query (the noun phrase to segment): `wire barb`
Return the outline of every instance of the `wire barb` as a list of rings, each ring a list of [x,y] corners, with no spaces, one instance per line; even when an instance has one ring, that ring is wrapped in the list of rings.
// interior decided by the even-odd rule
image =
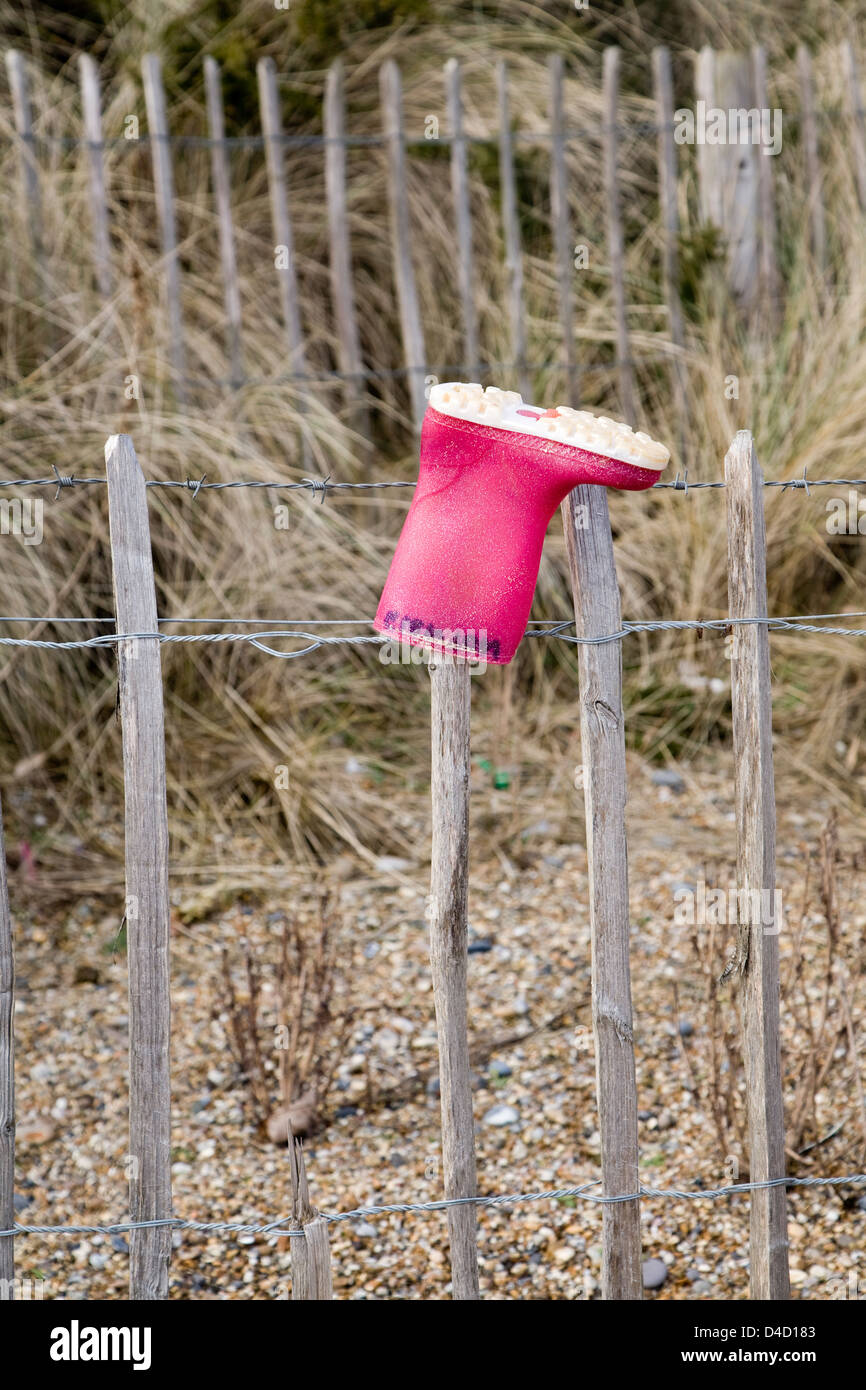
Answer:
[[[54,473],[57,486],[54,499],[56,501],[60,497],[62,489],[66,487],[74,487],[76,481],[74,475],[62,475],[55,464],[50,465]]]
[[[331,484],[331,474],[320,480],[307,478],[302,479],[302,482],[308,484],[314,496],[318,493],[320,504],[324,504],[328,489]]]

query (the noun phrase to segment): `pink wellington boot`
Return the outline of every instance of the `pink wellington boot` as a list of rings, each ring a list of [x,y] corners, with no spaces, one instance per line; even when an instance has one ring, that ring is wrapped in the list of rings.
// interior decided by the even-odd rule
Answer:
[[[374,622],[377,631],[416,646],[500,664],[510,663],[524,633],[534,593],[546,527],[560,503],[578,483],[592,483],[625,490],[643,490],[653,485],[669,459],[669,450],[626,425],[563,406],[547,411],[524,404],[519,393],[473,384],[450,383],[433,386],[422,426],[419,480],[388,575]]]

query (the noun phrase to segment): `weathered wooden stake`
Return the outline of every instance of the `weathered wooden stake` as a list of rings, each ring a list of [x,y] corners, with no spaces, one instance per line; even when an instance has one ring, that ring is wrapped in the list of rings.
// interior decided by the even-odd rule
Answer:
[[[776,221],[774,187],[774,158],[762,149],[757,159],[760,255],[759,264],[761,294],[771,330],[777,318],[780,283],[776,247]],[[754,106],[758,111],[771,110],[769,105],[766,50],[763,45],[755,45],[752,51]]]
[[[273,230],[275,238],[275,258],[289,358],[288,365],[290,373],[303,374],[306,370],[302,334],[292,226],[290,217],[284,158],[282,121],[275,65],[271,58],[263,58],[256,63],[262,128],[264,137]]]
[[[668,311],[671,340],[678,352],[673,365],[673,378],[677,416],[682,431],[686,420],[687,398],[685,370],[681,355],[685,344],[684,322],[679,289],[679,227],[676,144],[674,138],[674,114],[670,53],[666,47],[653,48],[652,62],[658,130],[657,153],[659,181],[659,194],[663,239],[662,250],[663,282]]]
[[[87,150],[93,242],[94,267],[99,291],[106,299],[111,295],[113,282],[106,193],[99,76],[96,64],[90,55],[81,53],[79,57],[79,66],[85,138]]]
[[[135,637],[118,643],[119,703],[122,731],[125,797],[127,954],[129,978],[130,1218],[133,1222],[171,1219],[170,1132],[171,1104],[169,1057],[170,1032],[168,839],[162,678],[159,644],[154,638]],[[145,481],[129,435],[113,435],[106,443],[105,456],[117,632],[137,634],[157,633],[157,611]],[[165,1226],[130,1233],[130,1298],[137,1301],[167,1298],[171,1229]]]
[[[336,59],[327,72],[324,104],[325,160],[325,181],[329,232],[331,289],[335,313],[340,370],[347,376],[343,391],[350,405],[352,422],[365,439],[369,440],[369,416],[366,406],[360,402],[367,393],[354,297],[347,202],[346,167],[345,112],[342,60]]]
[[[426,353],[414,270],[412,261],[401,77],[396,63],[389,59],[380,68],[380,90],[383,125],[388,161],[388,183],[392,238],[392,250],[404,352],[411,406],[415,425],[419,430],[426,408]]]
[[[185,355],[182,323],[180,270],[174,200],[174,186],[171,154],[161,62],[157,54],[146,54],[142,62],[143,80],[153,167],[156,204],[162,244],[164,278],[169,334],[169,349],[177,399],[182,404],[186,399],[185,376]]]
[[[618,132],[617,127],[620,50],[612,45],[604,49],[603,59],[604,153],[604,177],[607,214],[607,239],[613,291],[620,404],[627,423],[634,425],[636,420],[636,397],[627,316],[624,270],[624,241],[620,209],[617,162],[618,148]]]
[[[431,657],[431,748],[432,836],[430,926],[430,954],[438,1039],[444,1190],[446,1199],[477,1196],[473,1109],[468,1040],[467,979],[468,943],[468,810],[469,804],[471,679],[469,665],[457,657]],[[475,1204],[448,1208],[453,1299],[479,1300]]]
[[[225,140],[224,115],[219,64],[211,56],[205,56],[204,66],[213,187],[218,222],[220,254],[222,268],[227,331],[227,342],[232,386],[236,389],[242,384],[243,376],[241,353],[241,306],[231,205],[229,160]]]
[[[732,296],[744,310],[750,309],[758,297],[760,285],[759,266],[759,181],[758,160],[768,160],[754,145],[737,143],[709,144],[705,142],[696,146],[701,220],[720,229],[725,240],[727,281]],[[753,108],[753,73],[747,57],[742,54],[703,48],[698,56],[696,68],[696,97],[706,103],[707,109],[746,110]]]
[[[620,642],[579,645],[580,715],[589,881],[592,954],[592,1011],[595,1048],[603,1195],[618,1196],[639,1192],[637,1100],[629,958],[629,903],[625,820],[626,773]],[[574,599],[577,636],[592,638],[621,630],[621,610],[606,492],[599,486],[580,485],[561,504]],[[603,1206],[602,1297],[611,1300],[642,1300],[640,1205],[636,1200]]]
[[[6,51],[5,59],[13,106],[13,115],[19,142],[19,163],[23,197],[22,220],[26,228],[34,254],[39,261],[43,254],[42,229],[42,209],[32,116],[29,81],[23,56],[19,51],[10,49]]]
[[[518,389],[526,401],[530,400],[532,395],[527,364],[527,343],[524,313],[523,264],[510,117],[507,65],[503,59],[497,66],[497,79],[500,135],[499,140],[499,161],[508,308],[512,345],[512,356],[517,375]]]
[[[858,68],[853,45],[849,40],[841,44],[841,56],[847,102],[850,139],[857,193],[861,211],[866,211],[866,133],[864,133],[864,113]]]
[[[294,1137],[289,1126],[289,1148],[293,1197],[293,1221],[304,1230],[303,1236],[290,1236],[290,1247],[292,1274],[292,1301],[333,1300],[333,1289],[328,1232],[328,1224],[310,1203],[308,1183],[302,1146]]]
[[[784,1114],[782,1097],[779,1006],[778,932],[781,925],[775,921],[775,824],[769,636],[766,624],[751,623],[735,626],[731,667],[737,845],[738,935],[735,955],[728,971],[738,984],[746,1079],[750,1181],[759,1182],[785,1176]],[[729,612],[734,621],[767,617],[766,554],[762,474],[749,431],[739,431],[725,459],[729,577]],[[750,1291],[754,1300],[790,1298],[785,1188],[779,1187],[751,1192],[750,1243]]]
[[[815,109],[811,54],[806,46],[801,44],[796,52],[801,94],[801,127],[811,227],[811,242],[813,255],[818,269],[823,272],[826,267],[826,236],[821,167]]]
[[[14,1191],[15,1141],[14,1048],[14,961],[11,914],[9,901],[2,813],[0,802],[0,1230],[11,1230],[15,1224]],[[14,1236],[0,1237],[0,1301],[11,1301],[14,1297]]]
[[[464,373],[472,380],[479,374],[478,347],[478,328],[475,296],[472,240],[472,233],[466,141],[463,128],[460,62],[453,57],[445,63],[445,77],[447,102],[452,139],[451,152],[451,176],[457,250],[458,282],[464,330]]]
[[[574,271],[574,249],[570,233],[565,148],[563,97],[563,60],[561,54],[554,54],[549,57],[550,111],[552,140],[550,186],[552,227],[566,374],[568,403],[575,408],[579,403],[579,381],[575,354],[573,281]]]

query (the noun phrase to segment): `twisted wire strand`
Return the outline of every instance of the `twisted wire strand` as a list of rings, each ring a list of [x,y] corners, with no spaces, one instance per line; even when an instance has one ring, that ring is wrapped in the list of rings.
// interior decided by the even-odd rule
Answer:
[[[107,648],[129,641],[152,640],[162,645],[246,643],[280,660],[292,660],[327,647],[350,646],[378,646],[401,641],[400,634],[333,635],[305,630],[316,625],[317,619],[304,626],[295,625],[258,632],[232,632],[171,634],[162,632],[108,633],[85,639],[60,641],[38,638],[0,637],[0,647],[21,647],[63,651]],[[766,626],[769,631],[783,631],[853,637],[866,637],[866,628],[828,626],[812,620],[837,615],[804,615],[800,617],[758,617],[624,622],[618,631],[595,636],[574,636],[566,630],[574,626],[574,619],[569,619],[527,629],[525,636],[532,638],[556,638],[570,645],[600,645],[623,640],[634,633],[689,630],[719,632],[728,635],[736,626]],[[285,652],[267,644],[277,638],[300,639],[309,644],[297,651]],[[114,621],[110,619],[27,619],[12,617],[0,621],[61,622]],[[260,620],[166,619],[170,622],[221,622],[238,621],[252,624]],[[361,624],[366,620],[352,619],[348,623]],[[336,623],[344,620],[321,620]]]
[[[618,1195],[604,1195],[591,1190],[600,1186],[600,1180],[589,1181],[577,1186],[538,1190],[531,1192],[443,1199],[416,1203],[397,1203],[361,1206],[346,1212],[323,1212],[318,1214],[329,1224],[337,1224],[358,1219],[392,1215],[432,1214],[460,1206],[503,1207],[528,1202],[580,1199],[602,1206],[646,1199],[698,1200],[718,1200],[776,1187],[833,1187],[866,1184],[866,1172],[835,1177],[784,1177],[707,1189],[654,1188],[641,1184],[637,1192]],[[257,1235],[288,1235],[299,1238],[305,1234],[302,1228],[286,1228],[293,1217],[289,1215],[260,1223],[228,1222],[205,1222],[175,1217],[138,1222],[126,1221],[103,1225],[38,1225],[22,1224],[0,1231],[0,1238],[24,1235],[98,1234],[110,1236],[132,1231],[169,1227],[177,1231],[187,1230],[207,1234],[218,1232]]]

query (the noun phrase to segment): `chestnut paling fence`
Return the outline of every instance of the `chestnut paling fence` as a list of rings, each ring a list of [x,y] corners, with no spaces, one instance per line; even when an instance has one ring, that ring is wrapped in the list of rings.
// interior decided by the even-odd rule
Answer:
[[[426,376],[508,374],[528,397],[531,377],[541,369],[556,370],[573,405],[580,403],[582,377],[593,372],[615,387],[623,415],[634,421],[642,371],[666,368],[681,414],[685,412],[685,374],[690,366],[679,262],[680,211],[690,200],[682,179],[681,111],[722,111],[746,118],[716,144],[699,119],[694,128],[699,224],[721,230],[728,288],[744,314],[773,318],[785,288],[777,251],[777,161],[762,148],[775,134],[776,107],[769,104],[767,56],[760,46],[749,55],[701,50],[685,107],[675,106],[670,53],[661,46],[652,53],[652,120],[623,119],[619,49],[604,50],[598,119],[576,128],[569,119],[568,83],[561,54],[550,57],[549,128],[544,131],[512,130],[513,104],[505,62],[496,71],[498,128],[483,134],[466,132],[460,63],[451,59],[443,70],[443,122],[422,137],[405,129],[400,71],[391,59],[380,68],[381,118],[379,133],[358,135],[348,131],[343,66],[339,60],[328,71],[323,97],[321,135],[285,134],[279,76],[270,58],[257,66],[261,135],[226,136],[220,70],[213,58],[204,59],[206,106],[201,136],[171,134],[159,57],[148,54],[141,65],[147,132],[138,136],[138,115],[128,118],[122,134],[104,129],[99,72],[87,54],[80,57],[81,125],[62,137],[44,132],[27,63],[19,50],[5,53],[12,113],[6,124],[20,154],[17,199],[21,224],[37,267],[44,264],[42,183],[48,167],[74,169],[82,159],[87,169],[93,285],[107,305],[118,286],[118,260],[132,206],[152,204],[159,235],[162,323],[176,399],[183,405],[192,390],[237,389],[260,382],[244,366],[243,288],[239,272],[237,212],[233,209],[230,153],[239,148],[264,151],[274,247],[269,250],[285,342],[284,369],[274,380],[295,383],[299,407],[321,392],[331,405],[339,391],[350,417],[363,428],[383,380],[398,378],[416,425],[424,412]],[[432,361],[418,294],[415,258],[424,245],[423,229],[413,224],[408,182],[412,151],[422,144],[447,146],[450,151],[457,309],[463,337],[458,362]],[[359,146],[385,156],[392,269],[403,360],[380,363],[365,360],[356,304],[348,153]],[[183,292],[185,248],[179,229],[176,166],[191,146],[210,150],[214,249],[222,282],[226,377],[192,372]],[[292,155],[311,147],[323,151],[332,343],[329,365],[309,359],[294,240]],[[550,279],[557,287],[558,361],[541,363],[530,356],[516,148],[526,139],[540,146],[548,166]],[[491,361],[482,341],[474,259],[469,152],[477,144],[497,148],[510,361]],[[576,334],[576,219],[566,156],[577,143],[583,160],[597,161],[603,200],[610,305],[600,352],[587,361]],[[662,332],[640,331],[644,351],[636,350],[626,262],[628,233],[623,212],[624,141],[655,151],[658,229],[649,239],[659,252]],[[811,53],[800,46],[794,83],[787,79],[781,125],[794,131],[797,186],[805,188],[811,253],[820,280],[831,276],[836,222],[825,213],[825,122],[840,113],[817,107]],[[860,209],[866,212],[866,122],[855,50],[846,42],[834,63],[841,94],[847,161]],[[118,153],[146,142],[151,154],[152,186],[127,199],[111,197]],[[629,189],[629,220],[649,223],[657,211]],[[27,297],[38,304],[45,294],[38,277]]]
[[[4,857],[0,842],[0,1299],[16,1296],[12,1242],[22,1236],[130,1232],[130,1298],[167,1298],[172,1231],[187,1230],[290,1237],[293,1299],[333,1298],[328,1229],[334,1222],[393,1213],[448,1213],[454,1298],[479,1298],[476,1213],[485,1207],[574,1196],[603,1206],[602,1287],[606,1299],[641,1298],[641,1201],[750,1199],[750,1295],[756,1299],[789,1297],[786,1188],[866,1184],[866,1174],[799,1178],[786,1175],[779,1034],[778,925],[767,921],[766,903],[775,899],[775,826],[768,633],[777,628],[864,638],[866,627],[823,626],[824,615],[784,618],[767,615],[763,496],[765,487],[793,487],[805,495],[810,487],[858,480],[764,480],[748,431],[738,433],[725,459],[725,479],[708,485],[725,490],[729,561],[729,616],[725,619],[664,620],[637,624],[622,622],[606,493],[598,487],[577,487],[562,506],[575,605],[575,621],[532,626],[530,635],[577,644],[592,943],[592,1011],[601,1151],[601,1176],[574,1186],[523,1193],[479,1195],[475,1164],[466,998],[468,843],[469,666],[437,656],[431,667],[433,833],[430,936],[442,1097],[443,1198],[320,1214],[311,1202],[300,1146],[290,1144],[293,1212],[273,1220],[200,1222],[174,1215],[171,1195],[169,1033],[169,870],[160,646],[167,642],[248,641],[270,654],[290,660],[332,642],[380,643],[378,635],[333,635],[288,622],[268,631],[166,634],[157,615],[147,504],[147,487],[217,488],[264,484],[144,479],[129,436],[112,436],[106,447],[106,476],[3,480],[3,488],[108,486],[116,632],[77,641],[1,636],[0,645],[72,650],[109,645],[117,649],[124,758],[130,1038],[130,1218],[107,1225],[16,1225],[14,1209],[14,983],[12,929]],[[736,945],[723,975],[737,987],[746,1073],[750,1182],[709,1190],[652,1189],[640,1183],[631,997],[625,827],[625,755],[620,644],[632,631],[671,628],[726,628],[732,637],[731,673],[740,908]],[[286,638],[309,643],[299,651],[272,646]],[[656,486],[686,492],[688,483],[678,480]],[[306,480],[315,495],[322,483]]]

